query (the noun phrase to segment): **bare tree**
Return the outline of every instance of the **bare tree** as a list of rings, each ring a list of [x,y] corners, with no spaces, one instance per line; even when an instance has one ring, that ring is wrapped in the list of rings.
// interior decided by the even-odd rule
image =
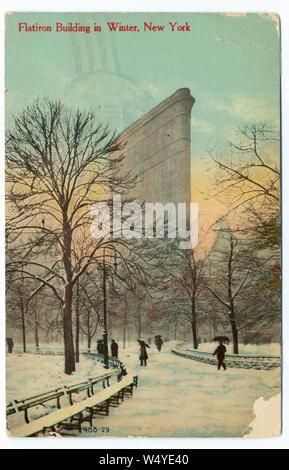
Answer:
[[[217,316],[225,329],[227,323],[232,332],[233,344],[233,349],[235,354],[239,354],[239,333],[249,327],[259,325],[261,331],[263,325],[267,322],[271,322],[278,317],[278,309],[276,304],[272,309],[274,303],[271,292],[263,286],[264,280],[263,276],[266,272],[266,260],[256,254],[255,250],[251,248],[251,241],[246,238],[241,239],[236,237],[229,228],[222,228],[210,253],[208,261],[209,269],[209,273],[207,273],[207,288],[219,304],[221,308]]]
[[[127,315],[126,322],[128,325],[128,318],[131,322],[134,322],[134,327],[136,334],[137,338],[142,338],[143,326],[145,322],[145,315],[146,305],[145,305],[148,294],[147,290],[141,286],[135,286],[135,288],[128,290],[125,294],[125,301],[126,309],[130,316]]]
[[[32,331],[34,335],[35,345],[38,349],[40,345],[40,331],[43,326],[43,317],[42,313],[43,303],[43,297],[39,295],[34,297],[30,302],[25,315],[26,319],[27,325]]]
[[[222,153],[222,160],[215,154],[210,154],[218,169],[216,179],[217,188],[215,195],[221,202],[226,203],[231,211],[234,211],[241,206],[243,206],[254,200],[260,199],[260,205],[264,199],[268,200],[278,208],[280,200],[280,172],[279,149],[279,134],[276,130],[263,123],[264,124],[244,124],[239,128],[240,139],[238,143],[234,142],[229,142],[229,154]]]
[[[239,331],[237,321],[237,314],[235,304],[237,296],[240,295],[242,288],[247,279],[249,272],[249,270],[245,273],[242,279],[238,281],[238,285],[234,287],[234,280],[233,275],[235,267],[234,264],[237,248],[237,239],[231,234],[225,239],[228,244],[228,249],[219,253],[223,258],[219,265],[218,270],[219,276],[214,276],[213,279],[214,283],[213,286],[207,286],[208,289],[221,304],[224,308],[224,311],[230,322],[232,333],[234,354],[239,354]],[[224,284],[224,289],[222,289],[224,296],[218,289],[218,284]],[[227,267],[223,270],[223,263]]]
[[[240,221],[238,230],[256,238],[256,248],[280,247],[280,146],[278,130],[264,123],[243,124],[239,130],[240,138],[238,142],[229,142],[229,152],[222,152],[221,157],[214,153],[210,155],[217,167],[215,175],[215,190],[212,195],[227,206],[226,214],[233,213],[237,214]]]
[[[27,322],[26,318],[28,302],[29,295],[27,289],[27,283],[24,283],[24,280],[21,279],[16,282],[7,285],[9,286],[6,293],[6,307],[7,325],[16,329],[20,329],[22,338],[22,347],[24,354],[27,349]]]
[[[228,259],[223,281],[227,291],[226,296],[218,295],[211,283],[211,291],[215,297],[228,311],[233,333],[235,351],[237,351],[238,331],[245,327],[240,320],[240,310],[238,322],[235,317],[235,304],[238,296],[248,294],[248,299],[254,297],[253,305],[262,310],[258,316],[256,312],[248,319],[249,325],[253,325],[267,317],[265,305],[265,299],[268,293],[265,286],[275,287],[275,294],[271,291],[270,295],[278,296],[280,289],[280,278],[276,272],[280,274],[280,146],[278,130],[264,123],[254,124],[243,124],[239,130],[240,137],[238,142],[229,142],[229,153],[223,152],[220,158],[215,152],[211,156],[216,165],[215,182],[213,196],[226,206],[225,217],[229,215],[233,220],[235,238],[231,230],[224,238],[227,242],[227,250],[224,249],[221,258]],[[243,257],[243,277],[238,278],[234,264],[240,248],[243,243],[239,237],[244,237],[248,242]],[[256,269],[251,271],[250,275],[246,274],[245,259],[248,263],[248,267],[255,263],[259,266],[259,274]],[[275,300],[276,311],[268,315],[268,319],[278,315],[277,298]],[[233,289],[233,285],[236,280],[240,281],[240,287]],[[249,293],[249,284],[256,286],[255,291]],[[260,292],[263,297],[263,309],[261,299],[258,299]],[[248,304],[245,309],[247,313],[251,310]],[[264,281],[259,282],[261,273]],[[237,270],[242,269],[242,262]]]
[[[167,280],[167,284],[175,299],[175,304],[174,308],[178,311],[178,318],[190,323],[192,334],[194,348],[198,350],[198,326],[199,318],[203,313],[200,307],[200,296],[205,287],[204,274],[204,266],[206,261],[206,257],[198,258],[195,250],[183,250],[176,248],[174,244],[170,256],[164,268],[168,276]]]
[[[87,338],[87,348],[90,352],[92,341],[96,334],[99,324],[100,324],[102,300],[100,293],[99,280],[95,275],[90,274],[81,278],[79,283],[78,294],[76,298],[76,303],[78,303],[79,329]],[[77,340],[77,333],[76,338]]]

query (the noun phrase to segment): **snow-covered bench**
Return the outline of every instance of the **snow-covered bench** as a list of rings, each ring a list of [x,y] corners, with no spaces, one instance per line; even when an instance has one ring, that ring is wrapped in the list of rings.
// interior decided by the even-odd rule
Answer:
[[[97,377],[91,378],[83,382],[66,386],[59,387],[54,390],[52,390],[21,400],[14,400],[9,403],[6,408],[6,413],[7,417],[20,412],[24,412],[24,418],[27,425],[30,421],[28,414],[28,410],[37,406],[56,400],[56,405],[59,410],[61,407],[61,402],[66,399],[67,404],[73,405],[73,394],[77,394],[86,389],[87,396],[89,397],[94,394],[94,386],[102,382],[103,388],[110,385],[110,379],[114,376],[119,376],[119,371],[114,370]]]
[[[88,421],[92,427],[92,422],[94,415],[100,413],[109,414],[109,410],[110,402],[114,403],[115,402],[119,403],[119,399],[123,401],[125,395],[128,394],[133,395],[133,387],[137,385],[138,381],[137,376],[127,375],[119,381],[97,393],[92,396],[72,405],[59,409],[22,426],[10,429],[10,435],[16,437],[24,437],[36,435],[47,430],[53,430],[56,425],[62,424],[66,427],[71,428],[77,428],[80,433],[81,431],[81,425],[84,421]],[[77,424],[73,424],[75,420]]]

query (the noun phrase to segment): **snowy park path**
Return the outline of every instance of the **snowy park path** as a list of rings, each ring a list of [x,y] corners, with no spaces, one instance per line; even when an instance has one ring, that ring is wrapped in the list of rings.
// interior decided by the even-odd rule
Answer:
[[[149,351],[148,367],[144,368],[138,365],[138,351],[126,352],[120,351],[120,357],[125,363],[129,371],[139,375],[139,387],[135,390],[133,398],[126,398],[124,403],[116,408],[112,408],[109,417],[98,416],[94,421],[95,432],[83,432],[80,437],[127,436],[158,437],[240,437],[246,433],[250,424],[254,417],[253,407],[256,400],[262,396],[266,399],[279,393],[279,381],[280,369],[269,371],[230,369],[225,372],[217,371],[215,367],[190,360],[172,354],[168,346],[159,354],[153,346]],[[108,433],[102,432],[102,427],[110,428]]]

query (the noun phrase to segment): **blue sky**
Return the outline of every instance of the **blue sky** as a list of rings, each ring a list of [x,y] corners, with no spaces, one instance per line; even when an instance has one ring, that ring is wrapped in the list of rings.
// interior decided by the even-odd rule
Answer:
[[[33,99],[44,96],[59,98],[71,106],[96,108],[100,120],[105,120],[114,128],[121,130],[179,88],[188,87],[196,100],[192,113],[192,155],[201,159],[207,149],[215,145],[218,141],[230,138],[230,134],[244,121],[266,120],[278,124],[279,108],[279,41],[277,18],[267,15],[249,14],[242,16],[230,16],[222,14],[137,13],[14,13],[6,16],[6,113],[8,125],[12,116]],[[57,20],[65,24],[78,22],[84,25],[98,24],[103,26],[102,33],[18,33],[19,21],[41,25],[54,25]],[[142,32],[136,33],[109,33],[105,27],[107,21],[119,21],[123,24],[136,24],[142,28],[143,21],[166,25],[163,33]],[[191,32],[171,32],[167,27],[169,21],[176,21],[180,24],[190,23]]]

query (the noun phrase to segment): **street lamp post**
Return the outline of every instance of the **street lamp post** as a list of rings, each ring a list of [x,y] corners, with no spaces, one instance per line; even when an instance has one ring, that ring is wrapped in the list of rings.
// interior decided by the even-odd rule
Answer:
[[[26,353],[26,332],[25,317],[25,313],[24,294],[24,282],[23,267],[22,265],[21,278],[21,299],[20,297],[21,303],[20,301],[21,307],[21,313],[22,329],[23,349],[23,353]]]
[[[109,365],[108,364],[108,341],[107,324],[107,320],[106,289],[106,273],[107,267],[105,263],[105,249],[104,247],[103,256],[103,264],[102,268],[103,272],[103,333],[104,353],[104,369],[108,369]]]
[[[105,247],[103,250],[103,256],[102,265],[99,266],[102,271],[103,275],[103,340],[104,348],[103,346],[104,364],[104,368],[107,369],[109,368],[108,359],[108,342],[107,319],[107,301],[106,284],[106,280],[107,274],[111,266],[107,265],[106,266],[105,251]],[[114,267],[116,271],[117,266],[116,257],[116,251],[114,248],[115,260]]]

